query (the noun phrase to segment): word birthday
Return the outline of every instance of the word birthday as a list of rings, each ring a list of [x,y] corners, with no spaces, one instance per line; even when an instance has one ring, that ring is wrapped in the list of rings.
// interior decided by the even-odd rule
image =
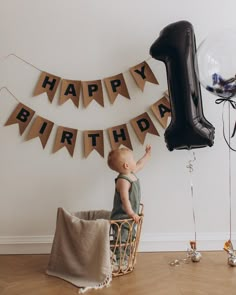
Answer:
[[[51,121],[35,114],[35,111],[21,103],[19,103],[10,116],[4,126],[15,124],[19,125],[20,136],[22,135],[29,126],[25,139],[28,140],[38,137],[40,140],[43,148],[45,148],[52,130],[55,124]],[[56,135],[53,148],[53,154],[65,146],[69,153],[73,158],[78,131],[77,129],[70,128],[62,126],[57,126]],[[83,130],[84,154],[86,158],[94,149],[104,158],[104,130]],[[159,134],[151,118],[147,112],[144,113],[130,120],[130,123],[134,130],[141,144],[143,144],[147,133],[159,136]],[[126,123],[121,125],[112,127],[107,129],[110,143],[112,149],[117,149],[121,144],[133,150],[128,129]],[[166,128],[168,119],[171,115],[170,103],[168,99],[165,95],[150,107],[150,108],[160,124],[164,128]],[[35,115],[35,118],[32,122],[32,120]]]

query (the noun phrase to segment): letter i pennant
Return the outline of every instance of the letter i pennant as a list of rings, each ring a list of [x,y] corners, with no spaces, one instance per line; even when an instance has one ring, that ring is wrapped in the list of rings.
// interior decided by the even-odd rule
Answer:
[[[53,127],[54,123],[46,119],[39,116],[37,116],[32,125],[27,135],[26,139],[28,140],[32,139],[36,137],[39,137],[43,148],[45,148],[47,142]]]
[[[34,111],[28,107],[20,103],[19,103],[8,119],[4,126],[6,126],[18,123],[19,125],[20,135],[22,135],[34,115],[35,111]]]

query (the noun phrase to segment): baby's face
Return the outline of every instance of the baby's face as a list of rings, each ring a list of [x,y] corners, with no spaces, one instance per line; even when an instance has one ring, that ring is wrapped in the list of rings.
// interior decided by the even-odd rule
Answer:
[[[132,151],[127,151],[126,154],[125,160],[128,164],[131,171],[133,171],[136,167],[136,162],[134,158],[133,153]]]

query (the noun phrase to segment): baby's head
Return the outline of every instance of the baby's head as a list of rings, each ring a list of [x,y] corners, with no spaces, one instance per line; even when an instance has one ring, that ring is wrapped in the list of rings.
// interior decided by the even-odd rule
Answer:
[[[110,151],[110,153],[108,155],[108,160],[107,162],[109,167],[113,170],[119,173],[127,173],[131,172],[135,169],[136,165],[136,163],[133,156],[133,152],[130,149],[126,148],[119,148],[121,149],[117,149]]]

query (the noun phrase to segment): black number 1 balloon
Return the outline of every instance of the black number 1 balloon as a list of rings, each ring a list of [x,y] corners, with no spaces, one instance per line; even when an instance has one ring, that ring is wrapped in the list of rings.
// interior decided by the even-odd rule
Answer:
[[[171,151],[175,149],[186,149],[199,148],[213,145],[215,129],[211,123],[205,119],[203,112],[200,84],[196,75],[194,63],[195,63],[196,47],[195,36],[192,24],[186,21],[180,21],[166,26],[160,33],[159,37],[152,45],[150,49],[150,53],[152,57],[165,63],[167,74],[168,86],[171,108],[171,121],[165,132],[165,139],[168,149]]]

